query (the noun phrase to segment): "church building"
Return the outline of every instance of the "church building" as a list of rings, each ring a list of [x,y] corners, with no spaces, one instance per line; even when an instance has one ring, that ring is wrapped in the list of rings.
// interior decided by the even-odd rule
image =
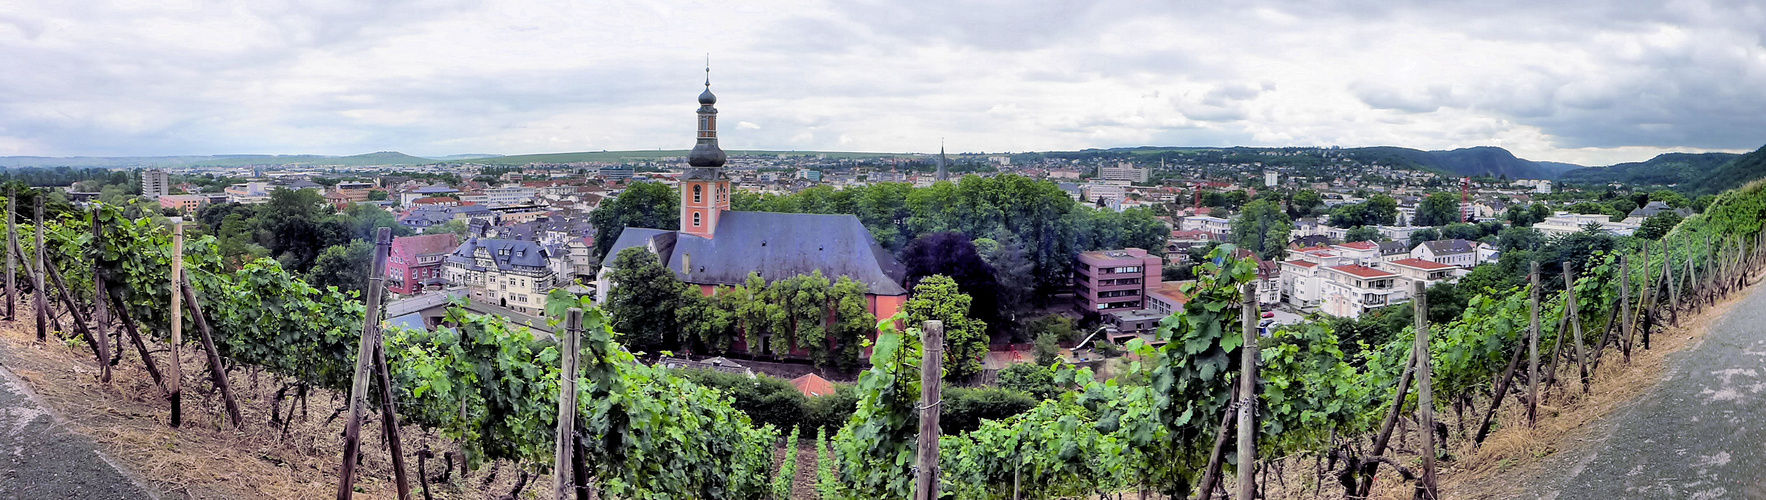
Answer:
[[[598,274],[599,299],[604,301],[610,286],[611,263],[622,250],[639,246],[651,252],[683,282],[698,286],[709,296],[718,286],[742,286],[750,273],[758,273],[767,283],[819,271],[833,281],[844,275],[867,286],[868,309],[879,318],[892,317],[906,302],[908,291],[902,286],[906,270],[888,251],[881,247],[855,215],[803,214],[731,211],[731,185],[723,169],[728,157],[718,146],[716,100],[706,80],[706,88],[699,96],[697,141],[688,158],[689,167],[680,180],[680,230],[626,227],[603,259],[605,265]],[[739,338],[733,349],[742,350],[745,343]]]

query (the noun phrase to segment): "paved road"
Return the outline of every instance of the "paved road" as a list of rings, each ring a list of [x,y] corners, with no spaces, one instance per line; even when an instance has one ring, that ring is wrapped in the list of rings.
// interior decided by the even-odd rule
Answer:
[[[1754,286],[1697,346],[1671,357],[1663,382],[1612,416],[1610,431],[1586,448],[1562,453],[1543,464],[1547,473],[1530,498],[1559,499],[1601,499],[1642,498],[1711,500],[1716,499],[1766,498],[1766,286]]]
[[[155,497],[121,472],[97,452],[92,440],[72,433],[37,401],[24,383],[4,367],[0,365],[0,499],[142,499]]]

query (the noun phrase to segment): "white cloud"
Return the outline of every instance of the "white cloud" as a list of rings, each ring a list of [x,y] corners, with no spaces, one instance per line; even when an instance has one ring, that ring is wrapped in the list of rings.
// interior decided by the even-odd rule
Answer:
[[[505,153],[688,147],[705,53],[712,53],[712,82],[729,129],[721,137],[728,148],[933,151],[942,136],[955,151],[1019,151],[1143,145],[1397,145],[1432,149],[1498,144],[1527,158],[1599,164],[1642,159],[1665,150],[1751,150],[1766,141],[1766,61],[1766,10],[1752,2],[1453,2],[1263,1],[1249,7],[1212,3],[963,0],[579,3],[536,2],[253,2],[226,9],[204,3],[27,1],[0,3],[0,67],[25,69],[0,78],[0,155],[130,155],[264,152],[349,154],[390,149],[418,154]]]

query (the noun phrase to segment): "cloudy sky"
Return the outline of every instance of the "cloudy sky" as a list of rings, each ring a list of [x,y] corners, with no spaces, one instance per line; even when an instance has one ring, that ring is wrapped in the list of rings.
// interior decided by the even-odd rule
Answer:
[[[0,3],[0,155],[159,155],[245,153],[353,154],[391,149],[419,155],[689,148],[705,56],[710,53],[726,148],[914,152],[935,151],[942,137],[953,152],[1046,150],[1145,145],[1395,145],[1431,149],[1496,145],[1531,159],[1601,164],[1644,159],[1664,151],[1752,150],[1766,143],[1766,7],[1759,1],[1398,2],[1382,0],[1264,2],[872,0],[821,0],[668,2],[267,0],[11,0]]]

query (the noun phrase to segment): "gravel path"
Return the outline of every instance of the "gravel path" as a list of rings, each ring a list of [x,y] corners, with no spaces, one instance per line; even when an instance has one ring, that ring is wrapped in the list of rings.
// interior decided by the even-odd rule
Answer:
[[[1542,464],[1546,472],[1527,498],[1569,499],[1661,498],[1709,500],[1714,499],[1766,498],[1766,287],[1749,287],[1744,298],[1694,347],[1672,356],[1662,382],[1610,417],[1611,424],[1587,446],[1555,455]]]
[[[90,439],[71,433],[59,417],[45,408],[24,382],[4,366],[0,366],[0,499],[89,499],[96,500],[157,498],[98,452]]]

